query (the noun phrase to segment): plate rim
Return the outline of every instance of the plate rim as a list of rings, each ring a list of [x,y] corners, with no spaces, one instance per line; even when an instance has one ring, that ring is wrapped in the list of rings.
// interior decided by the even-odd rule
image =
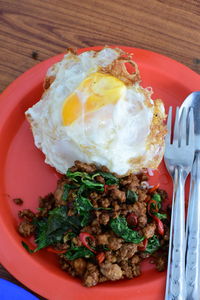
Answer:
[[[44,69],[46,69],[52,64],[59,60],[63,57],[64,53],[52,57],[37,64],[22,74],[11,83],[3,92],[0,96],[0,117],[2,114],[1,106],[5,109],[10,105],[11,99],[8,102],[7,100],[12,94],[20,85],[25,80],[29,80],[36,72],[41,70],[45,73]],[[151,51],[144,49],[116,45],[112,45],[108,47],[118,47],[128,52],[132,52],[136,51],[140,52],[150,60],[149,55],[156,60],[163,61],[164,59],[164,64],[167,67],[175,65],[176,70],[183,78],[188,76],[193,77],[194,81],[200,82],[200,75],[186,66],[179,62],[175,60],[163,55],[156,52]],[[5,263],[1,261],[2,265],[13,275],[21,282],[34,291],[45,297],[48,297],[47,293],[43,291],[40,287],[35,286],[33,282],[23,277],[23,274],[17,270],[10,270],[10,264],[7,259]],[[112,294],[115,291],[120,291],[116,287],[116,283],[112,288],[110,287],[101,289],[101,286],[95,287],[95,292],[100,292],[100,297],[103,296],[106,291],[111,290]],[[8,231],[0,214],[1,235],[0,239],[2,242],[3,231],[5,235]],[[105,46],[96,46],[94,47],[90,47],[78,49],[78,53],[91,50],[99,50]],[[127,296],[131,294],[131,288],[127,286],[123,286],[120,290],[127,291]],[[24,87],[23,94],[24,96],[30,90],[28,85]],[[12,245],[13,241],[12,236],[7,236],[7,244],[11,243]],[[7,116],[3,115],[0,124],[0,130]],[[1,242],[0,245],[0,250],[1,258],[4,250]],[[77,285],[73,283],[74,279],[69,281],[74,289]],[[145,285],[146,287],[151,286],[151,283],[146,283]],[[111,293],[109,292],[108,298],[103,297],[106,299],[111,299],[110,297]],[[42,82],[38,79],[37,80],[37,84]],[[87,297],[83,299],[88,299],[88,292],[86,292]],[[22,255],[25,256],[26,254],[21,251]],[[93,291],[90,295],[94,295]],[[20,245],[17,246],[21,248]]]
[[[174,59],[159,53],[160,52],[153,51],[146,49],[135,47],[126,46],[120,45],[111,45],[107,47],[115,48],[115,47],[130,51],[138,50],[147,54],[155,55],[160,58],[165,60],[167,59],[169,63],[176,64],[177,67],[182,69],[181,71],[185,72],[189,72],[195,76],[199,77],[200,75],[198,73],[182,63]],[[16,85],[25,77],[31,75],[31,73],[38,69],[41,65],[47,64],[52,61],[54,61],[56,57],[57,59],[62,58],[65,54],[65,52],[63,52],[48,58],[43,61],[38,62],[38,63],[27,70],[21,74],[16,78],[4,89],[0,95],[0,98],[3,98],[9,94],[15,86]],[[105,46],[97,45],[99,46],[95,46],[82,48],[77,49],[78,53],[79,54],[86,51],[93,50],[99,50],[103,48]]]

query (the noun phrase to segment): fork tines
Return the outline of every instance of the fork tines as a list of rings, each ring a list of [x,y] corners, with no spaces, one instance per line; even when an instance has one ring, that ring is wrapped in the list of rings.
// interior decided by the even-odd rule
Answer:
[[[167,124],[168,132],[165,139],[166,145],[164,157],[166,166],[173,180],[174,186],[172,205],[171,220],[170,237],[169,246],[168,265],[165,300],[174,299],[185,299],[186,292],[185,275],[185,252],[186,248],[185,227],[185,197],[184,188],[186,179],[191,170],[194,158],[194,124],[193,109],[191,108],[187,111],[183,108],[181,112],[178,106],[176,109],[176,114],[174,128],[174,133],[172,130],[172,108],[170,106]]]
[[[172,144],[177,146],[178,147],[186,145],[188,145],[194,142],[194,118],[193,109],[191,106],[188,110],[188,111],[184,108],[183,107],[182,112],[177,106],[176,109],[176,114],[173,135],[171,130],[172,124],[172,106],[170,106],[169,109],[167,123],[167,129],[168,133],[165,139],[166,146]]]

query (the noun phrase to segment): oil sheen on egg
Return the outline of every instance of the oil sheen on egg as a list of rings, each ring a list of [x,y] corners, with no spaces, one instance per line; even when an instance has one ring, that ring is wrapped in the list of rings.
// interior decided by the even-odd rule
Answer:
[[[131,75],[125,69],[124,53],[118,49],[105,48],[99,52],[89,51],[78,55],[69,50],[63,60],[50,68],[47,73],[47,81],[51,79],[52,83],[46,89],[40,101],[27,111],[26,115],[31,125],[36,146],[45,154],[45,162],[56,168],[61,173],[65,173],[68,168],[73,165],[75,160],[107,166],[112,171],[122,175],[131,172],[138,172],[145,168],[156,168],[163,156],[165,128],[163,121],[165,117],[164,107],[161,100],[153,101],[151,97],[151,91],[140,86],[137,72]]]

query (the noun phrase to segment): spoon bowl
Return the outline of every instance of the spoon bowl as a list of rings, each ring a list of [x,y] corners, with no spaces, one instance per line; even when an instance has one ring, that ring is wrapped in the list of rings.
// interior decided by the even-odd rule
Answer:
[[[195,150],[200,150],[200,91],[199,91],[191,93],[186,99],[185,99],[180,108],[180,116],[183,108],[188,109],[190,108],[188,107],[192,107],[194,112],[194,123],[195,141]]]
[[[194,128],[195,156],[193,164],[191,173],[190,186],[190,192],[188,210],[186,228],[186,250],[186,286],[187,294],[186,299],[190,299],[192,300],[199,299],[200,291],[200,92],[193,92],[186,98],[182,104],[180,109],[192,107],[194,112]]]

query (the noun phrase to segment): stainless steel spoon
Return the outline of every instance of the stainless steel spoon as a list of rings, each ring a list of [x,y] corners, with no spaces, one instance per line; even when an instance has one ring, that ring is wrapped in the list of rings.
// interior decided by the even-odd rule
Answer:
[[[186,300],[196,300],[200,299],[200,92],[193,92],[186,98],[182,104],[181,109],[186,108],[193,107],[194,113],[194,121],[195,143],[195,156],[193,165],[191,173],[190,193],[189,200],[188,213],[186,227],[186,236],[187,242],[186,249],[186,296]]]

